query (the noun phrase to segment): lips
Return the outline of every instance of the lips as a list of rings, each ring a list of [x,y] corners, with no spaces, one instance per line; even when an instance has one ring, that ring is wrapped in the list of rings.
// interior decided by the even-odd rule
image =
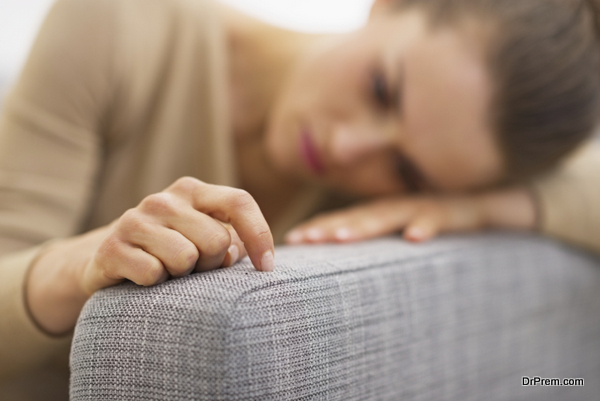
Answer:
[[[301,132],[301,146],[300,146],[303,159],[306,163],[311,171],[318,175],[322,175],[325,171],[325,168],[321,159],[319,155],[316,147],[310,135],[310,132],[304,127]]]

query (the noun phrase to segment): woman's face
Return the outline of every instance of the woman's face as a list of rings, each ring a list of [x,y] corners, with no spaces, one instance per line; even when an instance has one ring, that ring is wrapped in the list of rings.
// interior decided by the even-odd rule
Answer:
[[[428,27],[425,14],[417,10],[395,12],[374,10],[368,24],[357,32],[333,38],[304,60],[293,73],[277,99],[267,127],[267,147],[269,156],[279,169],[296,177],[357,195],[375,196],[406,192],[415,189],[454,191],[486,186],[499,180],[502,175],[502,159],[492,133],[488,119],[492,88],[483,60],[482,43],[483,30],[463,23],[460,28],[442,28],[434,30]]]

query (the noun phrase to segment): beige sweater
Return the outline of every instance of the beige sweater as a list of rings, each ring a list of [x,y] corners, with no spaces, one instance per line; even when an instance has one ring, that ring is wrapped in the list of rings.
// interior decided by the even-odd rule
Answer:
[[[27,270],[43,243],[53,238],[71,236],[108,223],[139,202],[145,195],[163,190],[181,176],[190,175],[215,184],[235,185],[235,166],[229,141],[225,101],[225,65],[223,39],[210,2],[199,0],[59,0],[47,17],[20,78],[7,99],[0,120],[0,348],[0,378],[32,370],[59,356],[64,367],[70,338],[55,339],[44,334],[31,321],[24,303],[24,286]],[[9,393],[16,399],[26,398]]]
[[[226,101],[226,57],[222,31],[209,0],[58,0],[43,26],[19,81],[6,101],[0,120],[0,400],[29,399],[21,391],[30,392],[31,399],[52,399],[52,386],[64,394],[66,386],[66,359],[70,338],[51,338],[38,329],[29,316],[24,300],[24,285],[28,268],[46,242],[54,238],[68,237],[108,223],[139,202],[145,195],[163,190],[180,176],[189,175],[211,183],[236,186],[235,163],[229,131]],[[569,168],[534,185],[543,210],[542,231],[600,251],[600,193],[596,179],[600,166],[597,148]],[[323,194],[309,191],[291,207],[273,231],[276,238],[280,238],[283,231],[315,209]]]

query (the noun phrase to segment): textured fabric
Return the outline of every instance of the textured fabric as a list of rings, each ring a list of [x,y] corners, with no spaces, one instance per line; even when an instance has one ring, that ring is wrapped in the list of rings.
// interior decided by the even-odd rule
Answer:
[[[600,392],[600,260],[540,238],[499,233],[479,236],[450,237],[415,246],[393,237],[359,244],[277,248],[275,273],[256,272],[246,260],[234,267],[173,280],[151,289],[128,284],[100,291],[86,304],[75,330],[71,356],[71,400],[291,400],[312,399],[345,400],[593,400]],[[585,387],[521,387],[521,376],[585,378]]]

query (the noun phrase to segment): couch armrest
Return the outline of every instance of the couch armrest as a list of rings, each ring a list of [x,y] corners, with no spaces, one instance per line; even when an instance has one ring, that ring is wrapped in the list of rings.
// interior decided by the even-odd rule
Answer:
[[[92,296],[81,314],[75,332],[71,356],[71,400],[246,400],[320,399],[337,400],[554,400],[588,400],[600,393],[600,260],[547,239],[519,234],[493,233],[468,236],[448,236],[416,246],[393,237],[355,244],[283,247],[276,250],[276,272],[256,272],[247,259],[233,267],[173,280],[152,288],[142,288],[130,283],[104,290]],[[522,387],[522,376],[550,378],[585,378],[585,387]]]

